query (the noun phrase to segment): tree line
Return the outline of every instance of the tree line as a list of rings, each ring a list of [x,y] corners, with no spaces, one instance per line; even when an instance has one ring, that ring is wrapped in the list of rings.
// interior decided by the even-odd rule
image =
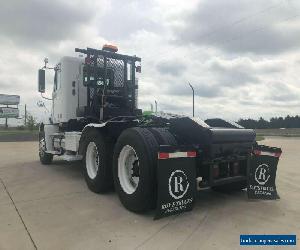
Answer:
[[[253,129],[257,129],[276,128],[300,128],[300,118],[298,115],[294,116],[289,116],[289,115],[285,117],[274,117],[269,120],[266,120],[262,117],[257,120],[251,119],[240,119],[237,123],[246,128]]]

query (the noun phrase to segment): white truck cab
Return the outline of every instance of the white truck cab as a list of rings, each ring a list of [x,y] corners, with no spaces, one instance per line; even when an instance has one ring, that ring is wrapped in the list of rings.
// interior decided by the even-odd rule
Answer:
[[[52,99],[52,120],[54,124],[62,123],[67,122],[71,119],[76,119],[76,111],[79,106],[86,106],[87,102],[87,87],[83,85],[83,71],[84,59],[79,57],[74,57],[64,56],[60,61],[55,68],[55,72],[53,88]]]

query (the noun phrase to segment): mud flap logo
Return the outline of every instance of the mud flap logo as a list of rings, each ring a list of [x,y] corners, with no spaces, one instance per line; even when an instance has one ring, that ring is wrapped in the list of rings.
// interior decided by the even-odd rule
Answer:
[[[271,175],[270,174],[270,167],[266,164],[262,164],[260,165],[256,168],[255,175],[255,179],[257,183],[261,185],[265,185],[268,181]]]
[[[169,178],[169,193],[173,198],[177,200],[183,198],[183,197],[186,193],[188,190],[190,183],[189,185],[188,179],[185,173],[181,170],[176,170],[172,172]]]

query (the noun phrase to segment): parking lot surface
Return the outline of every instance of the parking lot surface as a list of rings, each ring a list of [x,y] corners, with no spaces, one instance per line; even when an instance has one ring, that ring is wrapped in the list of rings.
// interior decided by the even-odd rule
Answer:
[[[51,166],[42,166],[38,159],[37,142],[0,142],[0,249],[151,249],[240,249],[239,240],[240,234],[296,234],[299,243],[300,227],[300,156],[299,152],[300,144],[300,139],[296,138],[270,137],[260,143],[280,147],[284,150],[278,166],[277,179],[277,188],[281,199],[276,201],[248,201],[245,191],[231,194],[223,194],[204,189],[198,193],[197,202],[192,212],[153,221],[154,211],[144,214],[136,214],[128,211],[122,206],[114,192],[102,195],[96,194],[89,191],[84,181],[79,163],[67,163],[56,159]],[[246,247],[252,250],[256,247]]]

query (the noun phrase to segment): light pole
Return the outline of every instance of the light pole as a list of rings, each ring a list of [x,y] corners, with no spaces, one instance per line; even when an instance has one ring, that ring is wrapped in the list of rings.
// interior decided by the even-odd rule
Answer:
[[[194,90],[193,86],[189,83],[188,83],[192,90],[193,98],[193,118],[194,116]]]
[[[157,101],[155,99],[155,113],[157,113]]]

